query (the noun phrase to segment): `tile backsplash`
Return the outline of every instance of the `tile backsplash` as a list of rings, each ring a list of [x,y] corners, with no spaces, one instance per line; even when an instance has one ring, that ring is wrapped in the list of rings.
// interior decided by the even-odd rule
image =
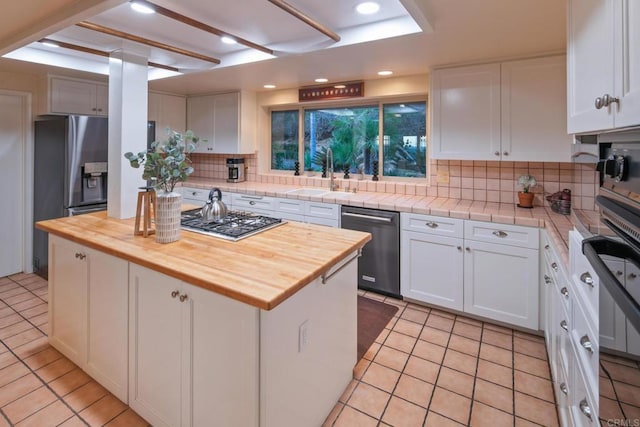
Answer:
[[[576,209],[595,210],[595,198],[599,185],[598,173],[592,164],[544,162],[474,161],[446,160],[430,160],[430,186],[420,180],[389,180],[371,181],[369,176],[361,181],[354,174],[350,180],[342,180],[342,173],[335,173],[340,188],[356,188],[360,191],[370,191],[410,195],[430,196],[503,203],[517,203],[517,192],[521,189],[517,182],[519,175],[529,174],[536,178],[538,184],[531,189],[535,195],[534,206],[548,205],[545,196],[563,189],[570,189],[572,193],[572,207]],[[308,177],[305,172],[300,177],[289,174],[257,174],[257,154],[243,156],[248,167],[247,181],[280,184],[321,187],[328,186],[326,178],[320,178],[320,172]],[[193,154],[194,177],[221,179],[227,179],[226,158],[232,156],[217,154]]]

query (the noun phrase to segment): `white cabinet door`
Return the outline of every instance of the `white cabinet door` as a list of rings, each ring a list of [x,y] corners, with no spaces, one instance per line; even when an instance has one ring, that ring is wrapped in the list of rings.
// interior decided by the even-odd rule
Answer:
[[[614,57],[613,22],[614,6],[615,0],[569,0],[568,13],[567,42],[567,79],[568,133],[574,133],[613,128],[613,115],[606,109],[595,109],[595,99],[606,94],[614,94]]]
[[[625,281],[626,289],[637,302],[640,298],[640,269],[630,262],[626,262]],[[640,334],[631,323],[626,320],[626,331],[627,351],[632,354],[636,355],[640,355]]]
[[[195,152],[198,153],[212,153],[214,146],[214,120],[215,100],[214,96],[198,96],[187,98],[187,126],[199,139]]]
[[[50,267],[49,282],[49,321],[50,329],[49,338],[52,345],[77,365],[82,365],[86,354],[86,342],[87,282],[88,260],[83,246],[74,243],[50,234],[49,239],[49,263]]]
[[[500,64],[492,64],[437,70],[431,74],[431,112],[432,146],[431,157],[437,159],[488,160],[500,160]]]
[[[130,273],[129,277],[130,289],[129,360],[129,406],[155,426],[177,427],[182,423],[182,362],[183,346],[181,341],[182,333],[181,319],[182,315],[182,305],[179,298],[182,284],[179,280],[130,263]]]
[[[621,351],[626,351],[626,322],[624,314],[611,297],[605,286],[599,286],[599,330],[600,346]],[[621,282],[624,282],[625,270],[625,266],[623,261],[611,260],[605,260],[607,266]]]
[[[50,83],[50,112],[56,113],[94,115],[98,114],[97,107],[97,96],[96,83],[55,78],[51,78]],[[108,114],[108,107],[105,111],[99,113],[104,115]]]
[[[502,160],[521,161],[559,161],[570,162],[572,139],[566,132],[566,56],[548,57],[506,62],[502,64],[501,85],[501,144]]]
[[[157,93],[153,92],[149,92],[148,109],[148,120],[156,121],[156,139],[162,141],[167,140],[166,128],[183,133],[186,131],[186,98],[183,96]]]
[[[401,238],[401,294],[406,297],[449,308],[462,311],[463,307],[463,262],[462,239],[402,230]]]
[[[214,144],[213,151],[217,153],[228,153],[230,154],[238,152],[239,134],[239,120],[240,122],[239,111],[240,96],[238,92],[234,93],[215,95],[214,124]]]
[[[619,0],[614,2],[616,20],[614,24],[615,34],[615,44],[616,68],[614,81],[615,87],[615,94],[620,98],[619,105],[613,104],[610,108],[616,108],[615,121],[615,127],[635,126],[640,124],[640,25],[640,3],[636,0]]]
[[[129,298],[128,289],[128,262],[124,260],[90,249],[85,249],[89,261],[88,272],[87,302],[88,306],[86,323],[87,327],[87,350],[85,371],[104,386],[122,401],[128,402],[128,302]]]
[[[108,94],[109,96],[108,86],[104,84],[96,83],[96,110],[95,114],[102,116],[108,116]]]
[[[538,250],[532,249],[506,246],[497,244],[465,240],[464,269],[464,312],[474,314],[515,325],[537,330],[538,326]]]

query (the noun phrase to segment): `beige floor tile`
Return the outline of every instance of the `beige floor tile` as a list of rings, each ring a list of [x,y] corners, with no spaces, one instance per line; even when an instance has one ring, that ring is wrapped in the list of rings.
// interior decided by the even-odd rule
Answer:
[[[477,377],[503,386],[509,388],[513,388],[513,370],[510,368],[481,359],[480,359],[478,363]]]
[[[539,343],[544,345],[545,343],[544,337],[540,335],[536,335],[516,330],[514,330],[512,334],[516,337],[525,339]]]
[[[427,326],[425,326],[422,331],[420,335],[420,339],[425,341],[445,347],[447,346],[451,335],[449,332],[444,331]]]
[[[16,312],[1,301],[0,302],[0,319],[4,318],[8,316],[16,314]]]
[[[483,342],[480,347],[479,358],[486,360],[508,367],[513,367],[513,352],[505,349],[488,344]]]
[[[439,387],[435,387],[434,394],[428,411],[432,411],[466,425],[469,420],[469,413],[471,405],[471,400],[467,398]]]
[[[432,411],[429,411],[427,417],[425,424],[425,427],[459,427],[467,424],[461,424],[443,416]]]
[[[381,344],[376,343],[374,342],[365,353],[362,357],[368,360],[373,360],[378,351],[381,347]]]
[[[425,325],[448,332],[452,332],[454,321],[453,319],[435,315],[433,309],[427,320]]]
[[[413,350],[412,355],[440,364],[442,363],[446,349],[447,348],[422,340],[418,340]]]
[[[474,400],[499,409],[508,413],[513,413],[513,390],[478,378],[475,384]]]
[[[32,298],[33,296],[29,291],[17,285],[16,287],[6,290],[0,293],[0,299],[6,304],[10,306],[25,300]]]
[[[322,427],[332,427],[338,416],[344,407],[343,403],[338,402],[333,408],[325,420],[322,425]]]
[[[16,363],[9,365],[2,369],[0,369],[0,388],[28,374],[29,370],[20,362],[16,362]]]
[[[400,372],[397,371],[373,362],[369,367],[363,376],[361,381],[365,382],[390,393],[394,390],[396,384],[400,376]]]
[[[606,361],[620,364],[635,368],[639,367],[638,366],[638,362],[632,360],[601,352],[600,355],[600,359]]]
[[[431,308],[425,305],[423,305],[411,302],[408,302],[407,306],[405,307],[415,310],[422,311],[428,313],[431,311]]]
[[[392,397],[390,400],[382,418],[382,421],[396,427],[408,427],[421,426],[425,419],[426,413],[426,409],[396,397]]]
[[[513,415],[501,411],[492,407],[479,402],[474,402],[472,407],[470,427],[486,427],[509,426],[513,425],[514,421]]]
[[[440,365],[411,355],[404,370],[404,374],[410,375],[417,378],[435,385]]]
[[[527,355],[535,357],[543,360],[547,360],[547,355],[545,347],[544,342],[533,341],[519,337],[515,336],[514,339],[514,351]]]
[[[9,420],[14,424],[24,419],[57,400],[56,396],[48,389],[43,386],[10,403],[1,409]]]
[[[122,402],[110,394],[109,394],[104,397],[83,410],[78,414],[91,426],[102,426],[126,410],[127,406]]]
[[[63,398],[74,411],[78,412],[88,407],[108,394],[108,391],[96,382],[91,380],[90,382],[70,393]]]
[[[19,378],[12,382],[7,384],[0,388],[0,407],[2,407],[37,389],[43,385],[41,381],[33,374],[30,373]]]
[[[622,403],[621,405],[625,415],[626,415],[627,419],[634,420],[640,420],[640,409],[639,407]]]
[[[455,334],[461,336],[478,341],[479,341],[482,334],[482,330],[481,326],[473,325],[465,322],[457,318],[452,331],[454,335]]]
[[[422,329],[422,325],[411,321],[406,320],[401,318],[402,319],[398,319],[393,329],[395,331],[415,338],[419,337]]]
[[[607,370],[614,381],[626,383],[638,386],[640,386],[640,370],[636,368],[629,367],[624,365],[603,360],[601,363]]]
[[[114,419],[106,424],[105,427],[146,427],[151,425],[146,421],[132,410],[128,409],[119,415]]]
[[[518,391],[547,401],[553,403],[555,402],[552,385],[551,381],[534,375],[519,371],[514,371],[514,389]]]
[[[384,344],[385,345],[404,352],[407,353],[411,353],[412,350],[417,340],[418,339],[408,335],[392,331],[388,336]]]
[[[88,383],[92,379],[87,374],[78,368],[77,368],[50,382],[49,385],[55,393],[56,392],[59,396],[64,396],[82,386]]]
[[[20,317],[20,320],[9,325],[5,327],[0,330],[0,340],[5,340],[18,334],[31,329],[34,327],[30,323]],[[14,316],[9,316],[12,318]]]
[[[478,359],[472,356],[462,353],[456,351],[451,349],[447,349],[443,363],[443,365],[448,367],[471,375],[475,375],[477,366]]]
[[[550,379],[550,374],[548,362],[534,357],[529,356],[519,353],[514,353],[514,365],[515,369],[535,375],[543,378]]]
[[[532,421],[547,427],[553,427],[558,426],[558,419],[555,405],[540,399],[517,392],[515,392],[515,415],[524,419]]]
[[[456,315],[447,311],[441,310],[434,308],[431,310],[431,314],[444,318],[454,320],[455,322]]]
[[[540,424],[534,423],[528,420],[519,417],[515,417],[515,427],[540,427]]]
[[[451,337],[448,347],[449,348],[459,352],[464,353],[476,357],[478,356],[480,344],[478,341],[474,340],[454,334]]]
[[[16,424],[16,427],[40,427],[48,425],[55,426],[72,417],[73,413],[62,401],[57,400],[46,407],[42,409],[20,422]]]
[[[484,325],[484,329],[487,329],[495,331],[504,333],[505,334],[513,334],[513,330],[508,328],[490,323],[485,323]]]
[[[369,365],[370,365],[371,361],[368,360],[363,358],[357,363],[353,370],[353,378],[358,380],[361,379]]]
[[[464,396],[471,398],[473,394],[475,377],[446,367],[442,367],[438,376],[436,385],[440,387]]]
[[[61,358],[62,358],[62,354],[52,347],[49,347],[42,351],[24,359],[24,361],[31,369],[36,370],[40,368]]]
[[[0,355],[0,369],[4,368],[17,362],[18,362],[18,358],[17,358],[10,352],[5,352],[1,354]]]
[[[4,316],[0,318],[0,339],[6,336],[11,336],[10,330],[4,330],[7,328],[18,323],[22,322],[26,323],[20,314],[16,313],[16,312],[9,308],[7,310],[8,315]]]
[[[390,332],[390,329],[386,329],[385,327],[374,341],[376,343],[383,344],[387,337]]]
[[[379,420],[390,398],[390,394],[364,383],[359,383],[355,389],[347,403],[347,405],[352,407],[368,415]]]
[[[377,420],[352,408],[348,406],[345,406],[334,424],[334,427],[373,427],[377,426],[378,422]]]
[[[43,380],[48,383],[77,368],[71,361],[64,357],[59,359],[35,371],[36,375],[37,375]]]
[[[624,419],[624,415],[621,410],[620,406],[617,401],[600,396],[599,401],[599,418],[607,420],[617,420]]]
[[[510,351],[513,349],[513,337],[509,334],[504,334],[500,332],[494,331],[488,329],[484,331],[482,337],[482,341],[489,344],[506,349]]]
[[[456,318],[456,322],[461,322],[482,328],[483,324],[483,322],[482,321],[465,316],[457,315]]]
[[[640,400],[640,387],[619,382],[615,382],[615,389],[620,401],[626,403],[633,405],[637,405]],[[602,391],[600,394],[602,395]]]
[[[86,427],[86,423],[83,422],[79,417],[75,416],[73,416],[57,427]]]
[[[32,341],[19,347],[13,349],[17,356],[23,359],[40,352],[50,347],[48,340],[48,337],[44,335]]]
[[[3,340],[4,344],[10,348],[15,349],[26,344],[31,342],[37,339],[44,337],[44,334],[35,328],[31,327],[32,328],[13,336]]]
[[[400,351],[386,346],[382,346],[374,359],[374,363],[375,362],[398,371],[402,371],[407,361],[409,354]]]
[[[428,316],[428,313],[424,311],[412,309],[411,307],[407,307],[403,312],[400,317],[403,319],[407,320],[424,325]]]
[[[40,302],[40,304],[25,310],[20,311],[20,314],[26,318],[31,319],[37,316],[40,316],[44,314],[47,314],[48,309],[48,305],[45,303]]]
[[[21,313],[25,310],[30,309],[43,303],[43,301],[38,297],[29,292],[30,298],[26,300],[16,304],[12,304],[11,307],[16,311]]]
[[[347,402],[358,383],[358,381],[354,379],[352,379],[344,391],[339,399],[339,402],[343,403]]]
[[[432,396],[434,385],[405,374],[402,374],[400,378],[393,394],[404,399],[423,407],[426,408]]]

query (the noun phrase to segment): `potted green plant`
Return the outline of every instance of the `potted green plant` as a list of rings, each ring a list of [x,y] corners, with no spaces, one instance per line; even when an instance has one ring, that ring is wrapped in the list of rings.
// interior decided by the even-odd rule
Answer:
[[[534,194],[529,190],[537,184],[536,180],[533,176],[529,175],[523,175],[518,178],[518,184],[522,186],[522,191],[518,191],[518,198],[519,202],[518,206],[525,208],[533,208],[533,202]]]
[[[154,141],[148,151],[135,154],[129,151],[123,155],[130,163],[131,167],[138,168],[143,167],[142,178],[150,182],[155,191],[155,240],[160,243],[168,243],[179,239],[181,204],[181,193],[174,192],[175,186],[178,182],[183,182],[194,172],[189,155],[195,150],[198,139],[191,131],[187,131],[183,137],[182,133],[166,129],[167,138],[164,142]]]

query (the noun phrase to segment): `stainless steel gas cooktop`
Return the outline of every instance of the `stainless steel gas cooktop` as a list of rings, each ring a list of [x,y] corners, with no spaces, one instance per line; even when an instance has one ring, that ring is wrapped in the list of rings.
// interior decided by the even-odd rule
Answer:
[[[181,228],[185,230],[208,235],[228,240],[235,241],[245,238],[285,223],[282,219],[269,217],[241,211],[229,211],[227,215],[220,220],[211,222],[205,222],[202,217],[201,213],[201,209],[194,209],[182,212],[181,221]]]

